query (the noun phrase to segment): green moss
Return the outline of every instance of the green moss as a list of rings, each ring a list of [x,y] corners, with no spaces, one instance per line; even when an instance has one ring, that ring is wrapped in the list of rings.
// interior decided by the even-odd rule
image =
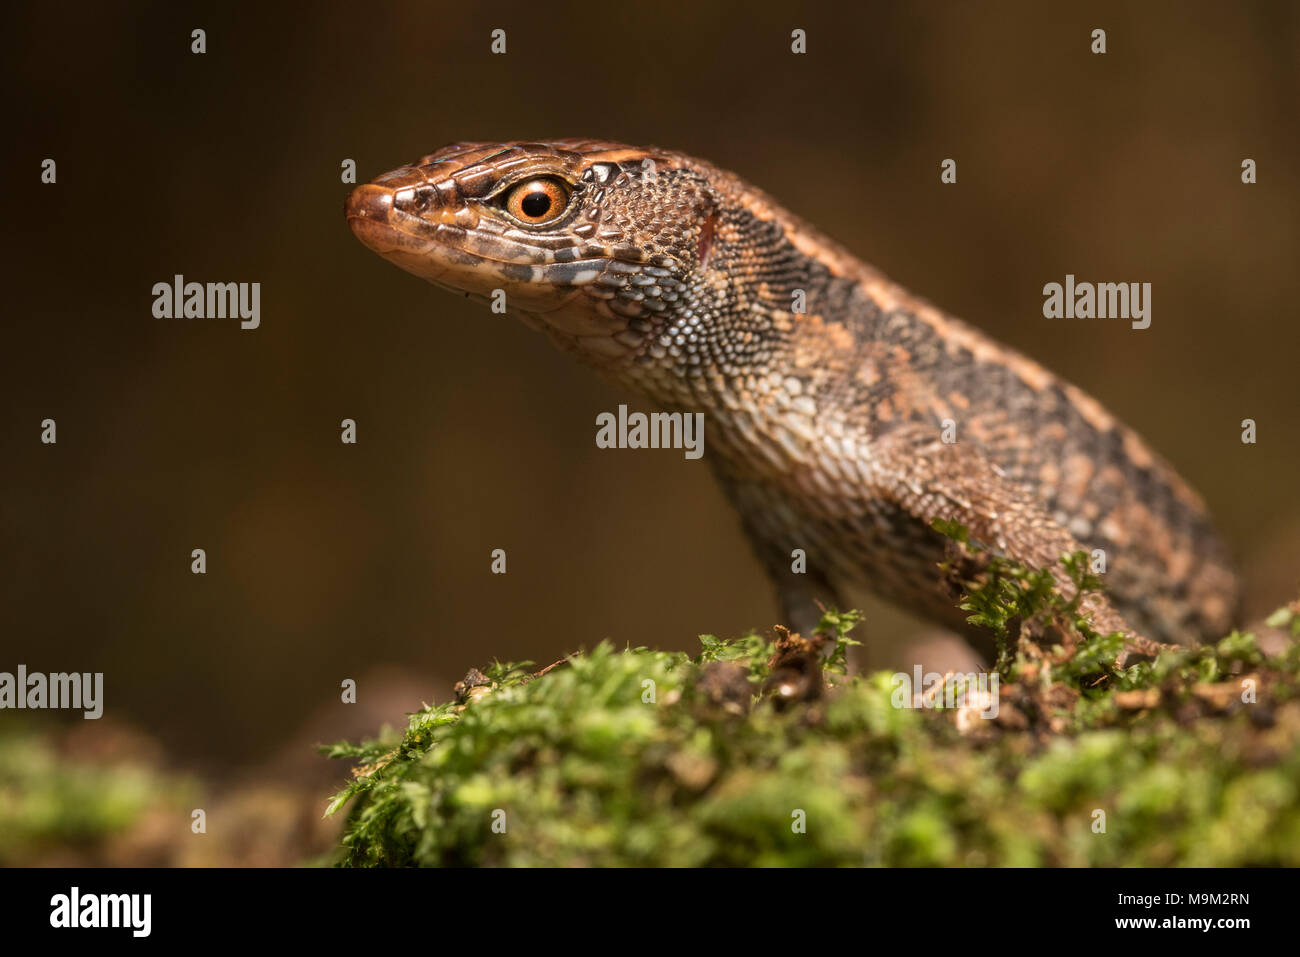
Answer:
[[[330,804],[328,814],[348,806],[342,865],[1300,865],[1300,655],[1265,659],[1251,635],[1235,633],[1213,646],[1161,654],[1157,660],[1117,670],[1118,637],[1096,635],[1037,574],[1006,566],[971,590],[965,607],[1018,640],[1005,648],[997,719],[985,720],[955,710],[896,708],[895,682],[886,673],[847,678],[829,669],[807,681],[809,662],[841,662],[855,615],[826,615],[814,645],[781,634],[773,641],[753,633],[729,642],[706,636],[697,657],[602,645],[534,678],[525,667],[498,665],[461,686],[461,699],[412,713],[407,731],[358,746],[336,744],[327,753],[362,761],[353,781]]]

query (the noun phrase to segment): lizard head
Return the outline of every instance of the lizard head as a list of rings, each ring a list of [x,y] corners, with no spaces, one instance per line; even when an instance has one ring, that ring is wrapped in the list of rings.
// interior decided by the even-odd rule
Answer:
[[[499,304],[587,362],[617,374],[632,367],[699,376],[702,367],[717,367],[745,337],[708,334],[708,323],[732,322],[747,290],[737,288],[732,259],[742,232],[718,188],[736,180],[704,163],[676,153],[589,140],[560,140],[540,143],[456,143],[354,189],[346,203],[346,216],[355,235],[369,248],[399,266],[442,287]]]

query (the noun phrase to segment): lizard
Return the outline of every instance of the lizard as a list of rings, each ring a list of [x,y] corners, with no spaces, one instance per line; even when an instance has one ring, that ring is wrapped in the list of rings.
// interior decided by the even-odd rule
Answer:
[[[708,459],[777,592],[783,616],[792,629],[813,633],[823,600],[843,606],[843,596],[860,587],[965,636],[976,649],[990,654],[990,635],[969,623],[955,602],[951,542],[936,529],[936,519],[965,526],[972,541],[1027,567],[1051,570],[1065,591],[1064,554],[1103,549],[1106,589],[1086,594],[1079,605],[1100,632],[1124,634],[1127,655],[1219,637],[1232,625],[1240,592],[1232,560],[1199,495],[1147,443],[1090,396],[1037,363],[904,289],[734,174],[680,152],[586,138],[533,142],[459,142],[353,188],[344,205],[347,222],[359,241],[397,266],[450,291],[486,300],[504,293],[508,311],[601,375],[665,409],[706,414]],[[795,573],[795,549],[803,549],[808,568]]]

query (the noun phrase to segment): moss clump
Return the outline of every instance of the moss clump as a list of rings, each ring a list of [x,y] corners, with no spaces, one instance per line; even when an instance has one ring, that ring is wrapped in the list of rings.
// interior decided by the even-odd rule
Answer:
[[[457,700],[415,711],[404,734],[323,749],[332,756],[360,760],[351,783],[331,801],[327,815],[351,804],[339,863],[343,865],[1103,865],[1300,865],[1300,651],[1294,641],[1282,656],[1267,658],[1251,634],[1235,633],[1208,647],[1167,650],[1124,668],[1124,638],[1096,633],[1081,610],[1083,595],[1099,586],[1083,554],[1063,558],[1069,583],[978,551],[961,527],[950,527],[952,569],[968,569],[961,607],[999,639],[998,685],[965,676],[924,676],[922,692],[889,673],[847,678],[844,657],[858,615],[827,613],[811,640],[777,629],[773,640],[754,634],[728,642],[705,635],[698,656],[601,646],[534,674],[518,664],[473,671],[457,687]],[[1299,601],[1267,623],[1300,636]]]

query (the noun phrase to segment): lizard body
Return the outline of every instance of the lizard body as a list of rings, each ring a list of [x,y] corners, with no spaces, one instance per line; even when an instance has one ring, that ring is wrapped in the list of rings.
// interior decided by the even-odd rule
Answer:
[[[836,599],[858,584],[989,645],[968,626],[937,566],[951,550],[931,523],[938,518],[965,524],[972,538],[1027,566],[1060,570],[1063,553],[1105,548],[1107,594],[1084,602],[1100,630],[1120,630],[1138,642],[1191,642],[1225,633],[1235,615],[1238,586],[1229,558],[1198,496],[1136,435],[1087,395],[1027,358],[907,292],[734,175],[681,153],[585,139],[537,143],[456,143],[355,189],[347,201],[347,219],[360,241],[396,264],[445,288],[485,298],[504,289],[510,311],[595,370],[668,409],[706,413],[707,456],[779,592],[789,624],[807,632],[817,619],[814,597]],[[791,573],[791,552],[798,547],[808,555],[808,574]],[[940,439],[945,419],[957,424],[957,442]]]

